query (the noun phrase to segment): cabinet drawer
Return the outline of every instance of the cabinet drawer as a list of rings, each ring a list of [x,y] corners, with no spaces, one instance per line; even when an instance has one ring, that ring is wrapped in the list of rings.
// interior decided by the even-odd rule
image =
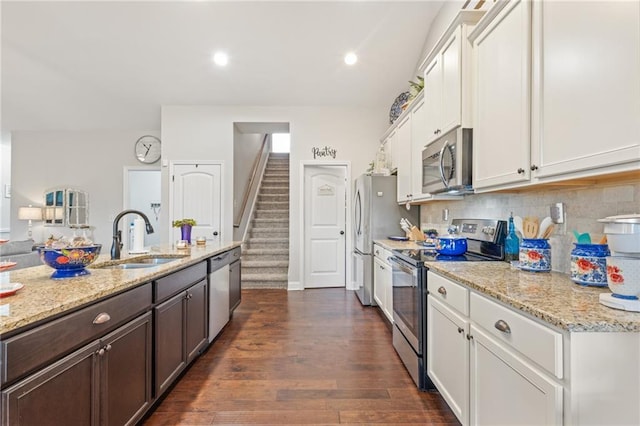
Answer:
[[[2,342],[2,367],[0,371],[2,383],[8,382],[24,375],[91,340],[96,338],[120,324],[149,308],[152,302],[151,284],[149,283],[67,315],[43,325],[15,336]]]
[[[427,287],[430,295],[431,295],[436,299],[455,309],[464,315],[469,316],[469,293],[468,289],[450,280],[432,272],[428,272],[427,281]]]
[[[389,264],[388,257],[392,256],[392,252],[379,245],[375,244],[374,246],[374,250],[373,251],[374,257],[378,258],[384,262],[384,263]]]
[[[560,379],[563,378],[562,351],[562,334],[552,330],[510,309],[491,301],[485,297],[472,293],[470,299],[471,319],[492,335],[509,344],[515,349]]]
[[[178,271],[159,279],[154,282],[154,301],[156,302],[161,301],[187,288],[197,282],[205,278],[207,274],[207,263],[203,261],[197,264]]]
[[[209,266],[208,273],[211,273],[219,269],[224,266],[240,259],[241,249],[242,248],[238,247],[233,249],[216,255],[210,258],[208,261]]]

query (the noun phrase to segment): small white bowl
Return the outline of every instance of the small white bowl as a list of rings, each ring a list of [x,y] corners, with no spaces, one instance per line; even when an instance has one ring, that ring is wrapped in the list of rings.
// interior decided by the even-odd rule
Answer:
[[[640,233],[630,234],[606,233],[608,245],[611,251],[618,253],[631,253],[635,254],[640,253]]]
[[[607,270],[607,281],[609,289],[616,295],[631,297],[636,297],[640,296],[640,258],[617,256],[610,256],[606,258]]]

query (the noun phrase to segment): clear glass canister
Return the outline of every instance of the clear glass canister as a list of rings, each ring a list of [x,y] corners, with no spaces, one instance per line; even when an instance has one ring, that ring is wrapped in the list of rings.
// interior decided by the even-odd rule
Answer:
[[[551,270],[551,247],[547,239],[526,239],[526,238],[521,241],[519,252],[519,268],[523,270],[538,272],[547,272]]]
[[[579,284],[589,286],[598,286],[602,287],[607,286],[607,280],[606,257],[610,255],[610,251],[607,244],[584,244],[574,243],[575,247],[571,252],[571,268],[570,272],[571,280]]]

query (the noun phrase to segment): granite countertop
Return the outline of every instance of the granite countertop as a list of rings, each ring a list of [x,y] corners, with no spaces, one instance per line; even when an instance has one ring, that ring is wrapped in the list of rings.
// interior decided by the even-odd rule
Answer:
[[[521,271],[504,262],[426,262],[426,266],[431,270],[518,309],[557,327],[572,332],[640,332],[640,313],[623,311],[607,307],[599,303],[600,293],[610,292],[608,288],[582,286],[572,282],[568,275],[554,272],[548,273],[538,273]]]
[[[378,244],[385,248],[389,250],[400,249],[400,250],[405,249],[422,249],[425,247],[411,240],[405,241],[398,241],[387,239],[381,239],[379,240],[375,240],[373,244]]]
[[[21,283],[24,287],[14,295],[0,299],[0,336],[37,322],[46,319],[147,282],[165,275],[175,270],[180,269],[241,245],[241,241],[214,245],[210,244],[204,247],[193,246],[186,250],[177,250],[170,246],[161,246],[148,254],[138,255],[122,255],[121,261],[111,261],[109,253],[99,255],[98,259],[88,268],[92,274],[80,277],[57,280],[49,278],[55,269],[45,265],[0,273],[0,279],[5,283]],[[151,257],[158,256],[176,257],[177,260],[147,268],[135,269],[99,269],[99,266],[118,263],[126,259]]]

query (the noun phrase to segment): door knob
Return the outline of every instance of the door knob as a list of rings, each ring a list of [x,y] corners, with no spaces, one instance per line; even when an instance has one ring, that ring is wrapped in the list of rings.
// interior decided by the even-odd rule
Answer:
[[[214,236],[218,236],[218,231],[214,231],[213,234]]]
[[[340,235],[344,235],[345,232],[344,231],[340,231]]]

